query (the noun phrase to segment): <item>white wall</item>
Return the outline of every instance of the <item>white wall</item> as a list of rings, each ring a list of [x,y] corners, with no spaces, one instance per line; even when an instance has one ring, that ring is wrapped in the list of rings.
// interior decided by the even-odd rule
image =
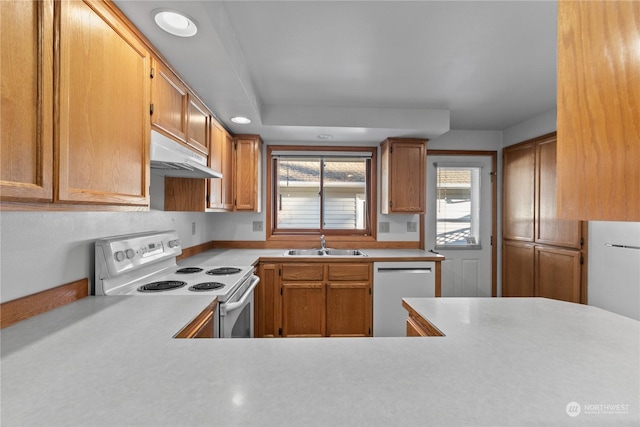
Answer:
[[[502,131],[450,131],[445,134],[428,142],[427,149],[474,150],[483,150],[500,151],[502,144]],[[215,229],[215,240],[234,240],[263,241],[267,238],[265,232],[253,232],[253,221],[266,221],[266,215],[263,208],[263,213],[214,213]],[[389,233],[382,233],[378,232],[377,237],[378,241],[402,241],[415,242],[419,241],[419,232],[407,232],[407,222],[419,222],[419,215],[399,214],[383,215],[380,211],[380,197],[378,197],[378,209],[377,222],[389,222]],[[263,167],[263,182],[266,182],[266,167]],[[263,191],[262,207],[266,206],[266,197]],[[266,146],[263,152],[263,158],[266,157]],[[374,143],[369,146],[379,146],[379,143]],[[378,163],[380,160],[380,152],[378,152]],[[378,177],[378,189],[380,189],[380,182]]]
[[[146,212],[9,212],[3,211],[0,216],[0,301],[7,301],[83,278],[93,279],[94,248],[93,244],[98,238],[122,234],[155,230],[177,230],[185,248],[213,240],[214,224],[206,213],[187,213],[152,211]],[[192,226],[195,222],[196,233],[192,236]]]
[[[540,136],[553,132],[557,130],[557,111],[555,107],[539,115],[517,124],[503,130],[503,147],[505,147]]]

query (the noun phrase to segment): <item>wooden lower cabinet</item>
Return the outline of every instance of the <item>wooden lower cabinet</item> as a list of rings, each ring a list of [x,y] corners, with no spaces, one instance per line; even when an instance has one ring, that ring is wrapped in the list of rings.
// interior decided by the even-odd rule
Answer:
[[[502,297],[529,297],[534,295],[534,244],[507,241],[503,242],[503,252]]]
[[[406,322],[406,337],[425,337],[444,336],[444,334],[419,314],[407,303],[404,300],[402,304],[409,314]]]
[[[330,337],[362,337],[371,336],[372,314],[372,305],[371,282],[331,282],[327,284],[326,303],[327,311],[326,326],[326,334]]]
[[[535,296],[543,297],[578,303],[581,302],[581,251],[566,249],[535,246]]]
[[[372,328],[372,263],[303,263],[261,264],[258,270],[261,281],[256,295],[255,328],[255,337],[346,337],[371,336]]]
[[[301,282],[299,283],[283,283],[282,288],[283,292],[282,303],[283,312],[282,313],[282,336],[287,337],[321,337],[326,336],[326,285],[322,282],[311,282],[309,283]]]
[[[518,242],[505,241],[503,245],[502,297],[543,297],[578,303],[586,303],[586,296],[583,290],[583,255],[581,251],[577,250]]]
[[[200,313],[187,325],[175,335],[175,338],[215,338],[215,330],[217,326],[216,319],[216,313],[218,302],[216,298],[207,308]]]

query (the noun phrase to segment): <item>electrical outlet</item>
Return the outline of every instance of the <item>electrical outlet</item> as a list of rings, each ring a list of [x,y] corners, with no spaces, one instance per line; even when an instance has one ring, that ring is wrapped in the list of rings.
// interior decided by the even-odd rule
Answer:
[[[263,231],[263,221],[253,221],[253,230],[254,232]]]
[[[379,227],[378,231],[381,233],[389,233],[390,229],[390,223],[388,222],[379,222]]]
[[[408,222],[407,223],[407,232],[417,232],[417,222],[410,221]]]
[[[196,233],[196,224],[194,221],[192,224],[192,235],[195,235]]]

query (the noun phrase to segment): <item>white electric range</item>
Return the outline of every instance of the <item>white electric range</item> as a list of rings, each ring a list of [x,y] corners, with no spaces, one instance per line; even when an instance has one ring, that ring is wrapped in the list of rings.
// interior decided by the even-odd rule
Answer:
[[[253,292],[260,279],[253,274],[254,268],[249,266],[207,265],[177,265],[176,257],[182,253],[181,241],[175,231],[155,231],[103,238],[95,242],[95,269],[94,294],[106,296],[137,296],[210,295],[218,298],[219,307],[218,336],[223,338],[230,337],[253,337]]]

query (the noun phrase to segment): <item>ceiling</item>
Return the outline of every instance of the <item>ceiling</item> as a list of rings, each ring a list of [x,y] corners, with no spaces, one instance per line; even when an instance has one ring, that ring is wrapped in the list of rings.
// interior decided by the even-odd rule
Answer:
[[[321,134],[333,135],[328,144],[366,144],[377,143],[389,136],[426,137],[431,139],[451,130],[501,130],[555,107],[556,103],[556,3],[552,1],[204,1],[115,0],[119,7],[170,62],[230,130],[235,133],[258,133],[269,143],[327,144],[317,136]],[[155,25],[152,11],[159,8],[180,10],[195,19],[199,31],[193,38],[180,38],[164,32]],[[235,125],[229,119],[238,114],[253,119],[250,125]]]

